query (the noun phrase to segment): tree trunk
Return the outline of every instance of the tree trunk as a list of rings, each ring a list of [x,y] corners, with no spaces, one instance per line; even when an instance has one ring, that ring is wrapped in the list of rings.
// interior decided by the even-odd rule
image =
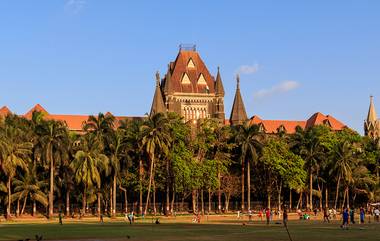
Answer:
[[[250,185],[250,164],[248,161],[247,166],[247,206],[249,211],[251,208],[251,201],[250,194],[251,190]]]
[[[151,160],[150,173],[148,188],[148,191],[146,201],[144,213],[145,215],[148,208],[150,194],[152,182],[153,175],[154,159],[154,155]]]
[[[33,214],[31,215],[35,216],[36,214],[36,202],[37,201],[33,200]]]
[[[11,178],[8,178],[7,189],[8,187],[8,196],[7,211],[7,219],[10,219],[11,215]]]
[[[116,201],[117,187],[117,183],[116,172],[113,177],[113,204],[112,217],[115,218],[116,216],[116,206],[117,202]]]
[[[343,196],[342,208],[343,210],[346,200],[346,195],[347,189],[345,188]]]
[[[336,211],[338,201],[339,191],[340,181],[341,177],[339,174],[336,188],[336,194],[335,199],[334,208]]]
[[[165,215],[167,216],[169,215],[170,203],[170,180],[169,175],[170,177],[169,166],[169,158],[166,158],[166,172],[167,176],[166,185],[166,204]]]
[[[299,209],[300,207],[301,204],[302,206],[302,190],[300,193],[299,199],[297,204],[296,209]]]
[[[289,192],[289,210],[293,209],[292,208],[292,190],[290,187]]]
[[[271,208],[271,194],[272,193],[268,192],[267,199],[267,205],[270,210]]]
[[[25,210],[27,198],[27,196],[24,197],[23,207],[22,205],[21,215],[23,215]]]
[[[20,213],[20,197],[19,199],[18,197],[17,202],[16,217],[19,217]]]
[[[203,216],[204,214],[204,193],[202,188],[201,190],[201,210]]]
[[[152,183],[153,181],[153,208],[154,214],[156,217],[157,212],[156,203],[156,187],[154,177]]]
[[[280,183],[280,185],[278,189],[278,210],[281,210],[281,195],[282,187],[282,183]]]
[[[85,215],[86,211],[86,195],[87,189],[85,185],[82,199],[82,214]]]
[[[175,189],[173,184],[172,191],[172,199],[171,203],[170,212],[172,215],[174,213],[174,209],[175,195]]]
[[[50,183],[49,200],[49,218],[51,218],[53,217],[54,199],[53,201],[54,195],[54,162],[52,157],[50,154]]]
[[[325,208],[328,208],[329,204],[328,203],[328,188],[326,184],[325,195]]]
[[[66,216],[69,217],[70,215],[70,193],[69,188],[67,188],[66,193]]]
[[[349,199],[349,188],[347,185],[346,189],[347,201],[347,208],[351,207],[350,206]]]
[[[230,193],[226,194],[225,195],[225,210],[227,214],[229,210]]]
[[[142,187],[142,161],[140,158],[139,163],[139,211],[142,216],[143,212],[143,202],[142,204],[143,200]]]
[[[222,206],[221,199],[221,175],[219,169],[218,171],[218,213],[221,213],[221,204]]]
[[[100,191],[100,187],[98,187],[97,198],[97,213],[99,219],[101,215],[101,202]]]
[[[211,190],[209,187],[208,192],[208,214],[212,213],[211,212]]]
[[[113,186],[111,182],[110,189],[109,197],[110,203],[109,205],[110,209],[110,213],[109,213],[112,218],[113,208]]]
[[[192,201],[193,213],[197,213],[196,206],[196,190],[193,190],[192,193]]]
[[[312,188],[313,178],[312,172],[310,169],[310,178],[309,183],[310,181],[309,186],[310,186],[309,201],[309,206],[310,210],[313,210],[313,199],[312,195],[313,187]]]
[[[242,191],[241,196],[242,194],[241,199],[241,211],[244,212],[245,207],[244,202],[245,186],[244,188],[245,175],[244,177],[245,171],[244,162],[242,162],[242,167],[241,182],[241,190],[242,188],[241,193]]]

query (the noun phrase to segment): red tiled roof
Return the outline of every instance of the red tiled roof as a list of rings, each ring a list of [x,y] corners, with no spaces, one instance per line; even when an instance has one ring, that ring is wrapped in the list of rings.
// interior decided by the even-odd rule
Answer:
[[[0,108],[0,117],[3,116],[5,116],[11,113],[11,112],[7,106],[2,106],[4,107]]]
[[[215,81],[213,76],[209,72],[206,66],[200,57],[197,51],[193,51],[181,50],[178,55],[174,62],[170,63],[171,79],[171,87],[174,92],[193,93],[206,93],[207,89],[206,85],[197,84],[199,78],[202,73],[209,89],[208,90],[209,93],[215,93]],[[191,83],[189,84],[182,84],[182,78],[185,73],[187,74]],[[188,68],[187,66],[190,59],[193,61],[195,68]]]
[[[257,116],[253,116],[250,120],[250,124],[262,125],[266,133],[276,133],[282,128],[289,134],[295,133],[297,125],[302,128],[307,129],[313,126],[317,125],[326,124],[330,125],[331,129],[335,131],[341,130],[347,126],[333,117],[329,115],[326,116],[321,113],[317,112],[311,116],[308,120],[304,121],[277,120],[263,120]]]
[[[38,112],[44,113],[46,115],[50,114],[39,104],[37,104],[26,113],[24,115],[25,118],[30,119],[32,118],[33,112],[37,111]]]

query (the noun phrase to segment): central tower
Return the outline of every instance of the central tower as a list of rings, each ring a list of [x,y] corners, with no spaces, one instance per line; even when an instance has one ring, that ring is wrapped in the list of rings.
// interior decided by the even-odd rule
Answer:
[[[218,118],[223,124],[225,119],[224,106],[224,90],[218,66],[216,78],[211,75],[196,49],[195,45],[189,46],[180,45],[179,52],[175,60],[169,63],[167,72],[156,88],[156,94],[161,94],[165,110],[169,112],[175,112],[184,118],[185,122],[193,120],[208,118]],[[162,109],[154,97],[151,113],[161,112]]]

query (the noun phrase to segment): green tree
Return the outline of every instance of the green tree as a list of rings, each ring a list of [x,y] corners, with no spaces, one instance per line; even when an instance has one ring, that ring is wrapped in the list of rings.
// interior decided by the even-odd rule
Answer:
[[[141,147],[146,153],[149,157],[150,161],[150,165],[148,191],[146,202],[146,206],[144,212],[146,213],[148,207],[150,194],[152,183],[154,176],[154,168],[156,159],[162,158],[168,155],[171,142],[169,131],[169,126],[168,121],[164,114],[159,113],[152,116],[141,126],[140,130],[142,134]]]
[[[86,194],[89,188],[97,187],[97,196],[98,202],[97,211],[99,218],[101,214],[101,202],[100,198],[101,180],[101,171],[108,171],[108,160],[107,156],[102,153],[101,147],[101,143],[95,135],[91,134],[87,134],[81,138],[80,148],[75,155],[75,159],[71,162],[70,166],[74,171],[75,180],[79,183],[83,183],[82,211],[85,215],[86,207]]]
[[[41,121],[37,129],[37,133],[39,137],[38,143],[36,147],[46,166],[50,170],[49,191],[49,218],[53,218],[54,206],[54,201],[55,171],[56,167],[62,160],[67,154],[69,142],[68,131],[67,126],[63,122],[51,120]]]
[[[250,209],[251,179],[251,173],[250,166],[257,163],[259,156],[259,151],[262,149],[264,136],[260,131],[259,125],[250,125],[248,122],[244,125],[238,126],[238,130],[236,136],[236,143],[238,146],[240,153],[240,159],[242,171],[241,181],[242,189],[242,210],[244,210],[244,196],[245,166],[247,166],[247,192],[248,210]]]
[[[10,219],[11,211],[11,205],[12,187],[11,189],[12,180],[16,174],[18,168],[19,168],[25,171],[27,170],[27,164],[30,160],[30,156],[32,147],[32,143],[25,140],[23,131],[9,123],[3,126],[0,130],[0,160],[1,168],[6,176],[7,178],[7,191],[8,195],[6,216]]]

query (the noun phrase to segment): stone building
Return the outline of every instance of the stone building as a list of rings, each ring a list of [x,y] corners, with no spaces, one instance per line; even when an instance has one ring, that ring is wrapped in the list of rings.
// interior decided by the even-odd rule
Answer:
[[[370,96],[370,104],[368,113],[367,118],[364,122],[364,129],[365,135],[375,139],[380,137],[380,119],[377,119],[376,111],[375,108],[373,100],[373,96]]]
[[[195,46],[188,47],[180,46],[179,52],[175,60],[169,63],[167,72],[162,80],[156,73],[156,88],[150,113],[153,114],[159,112],[175,112],[184,118],[185,122],[192,120],[196,120],[206,118],[214,118],[219,119],[222,124],[225,120],[224,103],[224,97],[225,93],[220,73],[218,67],[216,78],[212,76],[200,56],[196,50]]]

